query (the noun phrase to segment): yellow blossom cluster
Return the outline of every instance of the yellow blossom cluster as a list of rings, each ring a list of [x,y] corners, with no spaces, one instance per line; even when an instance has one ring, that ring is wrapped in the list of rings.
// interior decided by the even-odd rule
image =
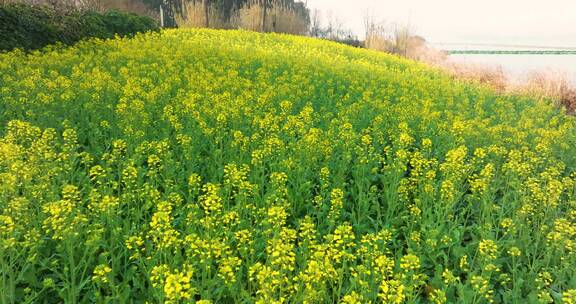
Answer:
[[[576,120],[548,101],[525,96],[501,95],[478,84],[456,81],[441,71],[401,58],[321,40],[285,35],[202,29],[179,29],[106,40],[87,40],[70,47],[56,46],[28,54],[18,50],[0,55],[0,303],[554,303],[576,303]]]

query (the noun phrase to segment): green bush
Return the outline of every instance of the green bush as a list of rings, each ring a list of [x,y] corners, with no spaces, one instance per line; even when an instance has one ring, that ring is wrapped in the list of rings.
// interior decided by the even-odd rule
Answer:
[[[20,48],[26,50],[38,49],[48,45],[57,43],[72,44],[82,39],[91,37],[102,38],[110,38],[116,35],[125,36],[133,35],[139,32],[155,31],[159,29],[156,21],[151,18],[134,14],[116,11],[101,13],[91,11],[81,12],[76,11],[63,13],[56,12],[46,7],[16,4],[0,6],[0,52]]]

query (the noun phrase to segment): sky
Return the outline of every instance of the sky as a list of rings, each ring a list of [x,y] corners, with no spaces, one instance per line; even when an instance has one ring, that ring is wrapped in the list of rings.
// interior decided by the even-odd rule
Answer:
[[[324,20],[330,15],[339,20],[361,38],[364,36],[363,18],[368,13],[390,25],[396,24],[407,25],[416,33],[432,43],[471,43],[576,47],[576,0],[393,0],[307,0],[308,7],[319,10]]]

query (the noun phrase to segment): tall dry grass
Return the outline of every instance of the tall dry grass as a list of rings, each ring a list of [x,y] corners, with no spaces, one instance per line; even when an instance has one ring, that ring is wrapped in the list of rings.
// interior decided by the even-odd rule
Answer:
[[[243,5],[237,12],[235,12],[231,18],[231,23],[237,28],[253,31],[261,31],[262,27],[262,22],[263,8],[257,0],[252,0]],[[270,17],[266,20],[269,21]]]
[[[450,60],[447,58],[442,61],[434,61],[432,62],[424,60],[423,61],[446,70],[450,74],[455,78],[478,83],[489,86],[498,92],[503,93],[508,92],[510,81],[501,66],[495,65],[489,65],[465,62],[458,62]]]
[[[503,94],[515,94],[535,97],[538,99],[549,99],[566,108],[567,113],[572,114],[576,113],[576,89],[570,82],[568,77],[565,73],[554,70],[539,70],[528,72],[525,78],[518,80],[512,79],[506,74],[501,66],[459,62],[452,61],[448,59],[440,62],[428,62],[445,70],[457,79],[476,82],[489,86],[496,91]]]
[[[205,27],[206,20],[203,1],[196,1],[194,2],[186,2],[184,5],[185,16],[180,15],[176,17],[176,21],[179,27],[186,28],[194,28]],[[221,12],[213,6],[209,5],[208,10],[209,20],[209,27],[214,28],[231,28],[231,26],[225,19]]]
[[[553,70],[542,70],[529,73],[525,81],[519,85],[515,86],[510,86],[511,91],[530,95],[542,98],[551,98],[567,108],[567,112],[572,113],[576,112],[576,89],[570,82],[568,76],[564,73]]]
[[[388,34],[388,29],[386,24],[382,21],[376,21],[375,16],[367,12],[367,13],[364,17],[364,22],[365,34],[364,47],[368,49],[378,50],[379,51],[390,52],[391,46],[391,40]]]
[[[424,50],[426,46],[425,40],[421,37],[413,35],[410,25],[403,25],[397,24],[393,25],[389,25],[385,22],[377,19],[368,12],[364,17],[365,38],[364,45],[365,48],[377,50],[395,54],[406,57],[418,60],[425,54],[431,54],[429,50]]]
[[[303,35],[308,31],[309,25],[307,18],[287,5],[280,1],[273,1],[271,5],[267,9],[264,30],[266,32],[271,32],[286,33],[298,35]],[[259,0],[250,0],[239,9],[231,18],[231,24],[236,28],[244,29],[254,31],[262,31],[262,18],[264,9]]]
[[[209,27],[214,28],[235,28],[253,31],[262,31],[262,26],[263,8],[260,1],[256,0],[250,0],[232,14],[228,21],[219,10],[213,6],[209,6]],[[299,13],[287,5],[280,1],[274,1],[267,9],[266,23],[263,31],[269,32],[290,33],[288,34],[303,35],[308,31],[309,21]],[[205,27],[206,22],[203,1],[197,1],[193,2],[187,2],[185,5],[186,16],[177,16],[177,23],[179,27]]]

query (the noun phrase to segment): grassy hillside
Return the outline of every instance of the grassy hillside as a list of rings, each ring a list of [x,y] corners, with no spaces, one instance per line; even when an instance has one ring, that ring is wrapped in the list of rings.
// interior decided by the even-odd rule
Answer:
[[[82,42],[74,47],[30,54],[14,53],[0,54],[0,259],[1,303],[94,303],[164,302],[169,303],[445,303],[576,303],[576,121],[551,105],[524,97],[498,96],[488,89],[451,80],[447,75],[416,63],[379,53],[301,37],[233,31],[175,30],[115,40]]]

